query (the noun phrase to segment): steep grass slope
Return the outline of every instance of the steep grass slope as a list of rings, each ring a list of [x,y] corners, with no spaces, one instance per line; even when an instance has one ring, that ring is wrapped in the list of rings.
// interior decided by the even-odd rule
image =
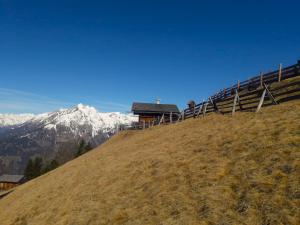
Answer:
[[[237,113],[234,117],[218,115],[211,115],[204,118],[192,119],[173,125],[156,127],[143,131],[130,131],[120,133],[96,150],[84,155],[41,177],[19,187],[11,194],[0,200],[0,225],[98,225],[104,224],[145,225],[150,224],[157,225],[242,224],[257,225],[300,224],[300,101],[294,101],[277,106],[265,108],[259,113]]]

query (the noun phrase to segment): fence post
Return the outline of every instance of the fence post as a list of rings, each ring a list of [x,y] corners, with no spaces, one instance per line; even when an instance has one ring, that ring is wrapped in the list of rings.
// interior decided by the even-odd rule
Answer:
[[[263,87],[263,74],[264,73],[260,72],[260,87]]]
[[[240,88],[240,81],[238,80],[237,86],[237,90],[241,89]]]
[[[282,75],[282,65],[280,62],[279,66],[278,79],[279,83],[281,81]]]
[[[260,112],[259,111],[263,104],[266,93],[266,89],[265,88],[260,99],[259,103],[257,107],[256,112]]]
[[[268,95],[266,96],[270,97],[268,98],[272,100],[273,104],[277,105],[278,103],[275,99],[271,92],[270,91],[265,83],[263,84],[264,88],[261,98],[257,107],[256,112],[258,112],[261,108],[263,105],[266,94]]]
[[[183,110],[182,115],[182,120],[186,119],[185,118],[185,110]]]
[[[215,111],[220,112],[215,102],[215,100],[214,102],[210,96],[209,99],[209,100],[213,107]]]
[[[197,115],[198,118],[203,108],[204,104],[204,100],[203,99],[201,106],[199,108]]]
[[[204,108],[203,111],[203,118],[205,116],[207,108],[208,102],[205,102]]]
[[[264,86],[267,92],[269,98],[272,100],[273,104],[277,105],[278,104],[274,97],[268,88],[266,84],[264,84]]]
[[[170,112],[170,123],[172,123],[172,112]]]
[[[238,92],[239,91],[235,90],[235,95],[233,104],[232,113],[232,117],[235,113],[236,109],[236,104],[238,100],[239,96],[238,97]]]
[[[164,118],[165,114],[163,114],[159,122],[159,126],[160,125],[166,121],[164,121],[165,119]]]

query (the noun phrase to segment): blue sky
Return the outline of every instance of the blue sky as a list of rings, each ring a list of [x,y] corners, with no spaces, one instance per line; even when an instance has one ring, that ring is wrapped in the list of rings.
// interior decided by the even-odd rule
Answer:
[[[277,64],[289,65],[294,64],[300,57],[299,1],[202,1],[162,0],[128,1],[120,0],[102,1],[52,0],[34,1],[0,0],[0,113],[19,113],[24,112],[39,113],[67,107],[80,103],[92,105],[101,111],[129,111],[132,101],[152,102],[157,98],[162,99],[162,103],[174,103],[183,108],[188,100],[193,99],[198,102],[213,94],[220,89],[236,83],[238,79],[243,80],[259,73],[277,68]]]

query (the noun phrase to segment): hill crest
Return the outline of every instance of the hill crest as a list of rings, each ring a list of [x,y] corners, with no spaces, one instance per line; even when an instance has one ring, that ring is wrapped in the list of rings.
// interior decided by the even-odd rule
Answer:
[[[3,225],[44,224],[76,224],[80,225],[113,224],[161,224],[165,225],[184,224],[247,224],[251,225],[272,224],[297,224],[299,220],[299,212],[300,140],[300,101],[292,101],[281,105],[262,109],[260,113],[238,113],[233,117],[213,114],[203,118],[187,120],[173,125],[159,126],[142,131],[131,131],[121,132],[97,149],[86,154],[45,175],[18,187],[15,192],[0,200],[0,218]]]

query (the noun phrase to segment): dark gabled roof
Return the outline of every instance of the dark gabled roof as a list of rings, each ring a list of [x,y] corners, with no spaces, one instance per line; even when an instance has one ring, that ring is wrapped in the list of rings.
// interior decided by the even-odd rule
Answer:
[[[145,103],[133,103],[132,107],[132,111],[135,113],[143,112],[146,113],[171,113],[169,112],[176,113],[180,113],[180,112],[177,106],[173,104],[163,104]]]
[[[16,183],[20,182],[24,177],[24,175],[11,175],[3,174],[5,175],[1,175],[0,178],[0,182],[3,182]]]

